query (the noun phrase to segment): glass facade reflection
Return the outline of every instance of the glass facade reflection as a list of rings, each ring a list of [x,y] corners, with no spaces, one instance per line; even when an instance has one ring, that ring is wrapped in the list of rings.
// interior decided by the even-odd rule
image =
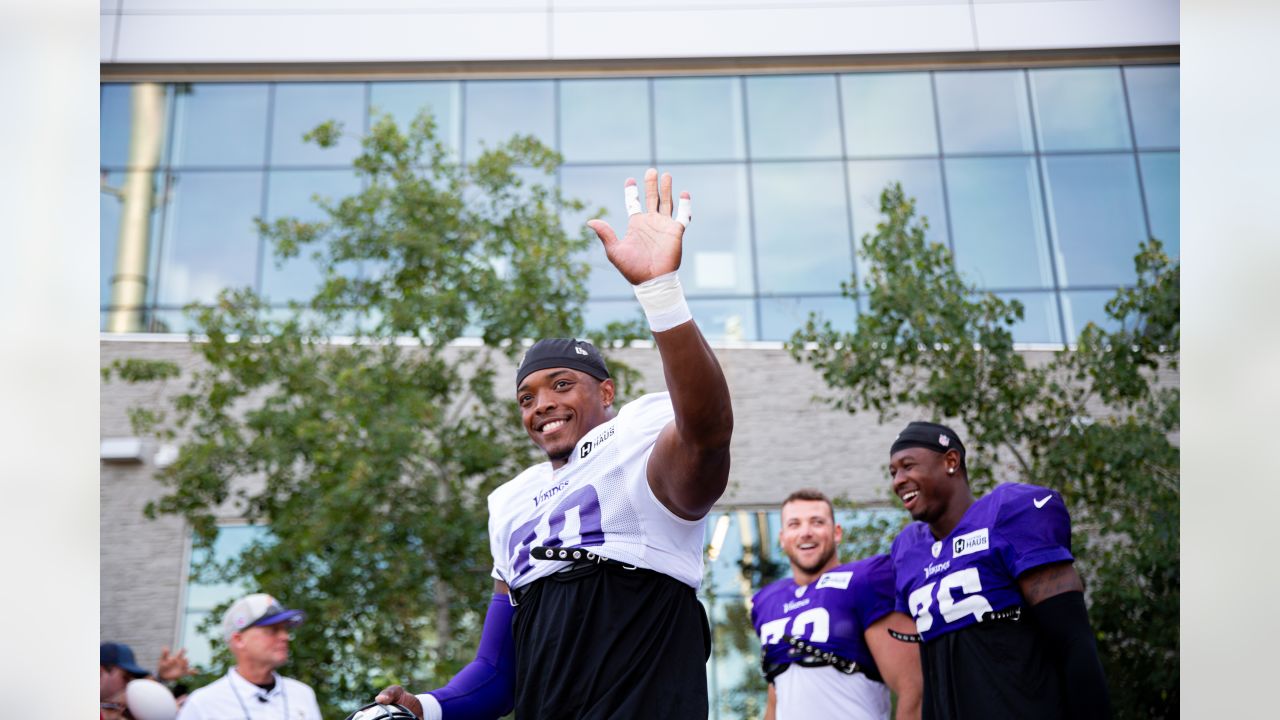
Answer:
[[[713,340],[786,340],[813,309],[845,327],[860,309],[840,296],[840,284],[862,273],[854,248],[879,222],[879,194],[887,182],[899,181],[929,221],[928,237],[951,247],[962,272],[985,289],[1024,300],[1029,313],[1014,339],[1030,343],[1071,342],[1084,322],[1102,320],[1100,303],[1083,301],[1133,281],[1132,255],[1141,239],[1154,234],[1178,257],[1178,66],[1134,66],[690,77],[613,77],[584,79],[104,84],[101,89],[101,302],[104,331],[182,331],[181,305],[206,301],[223,286],[249,286],[265,294],[276,308],[307,297],[318,279],[313,262],[304,256],[278,265],[255,231],[254,218],[319,217],[313,195],[336,199],[359,189],[349,163],[359,149],[355,135],[324,151],[302,141],[302,135],[323,120],[334,119],[357,135],[384,113],[405,124],[423,107],[433,112],[442,144],[466,160],[518,133],[535,135],[566,158],[556,178],[565,194],[585,200],[590,210],[563,218],[572,232],[600,208],[616,228],[625,227],[620,183],[654,165],[674,173],[677,189],[693,193],[696,221],[688,237],[684,283],[695,313]],[[588,326],[636,315],[631,291],[592,245]]]

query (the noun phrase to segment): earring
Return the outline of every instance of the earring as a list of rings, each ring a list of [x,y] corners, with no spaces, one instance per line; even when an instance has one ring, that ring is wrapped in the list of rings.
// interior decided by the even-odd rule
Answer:
[[[947,471],[948,476],[949,475],[954,475],[955,469],[954,467],[949,467]]]

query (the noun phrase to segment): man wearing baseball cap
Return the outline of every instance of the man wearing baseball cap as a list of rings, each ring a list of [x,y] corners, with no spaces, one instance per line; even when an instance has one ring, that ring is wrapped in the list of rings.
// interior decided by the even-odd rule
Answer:
[[[116,642],[102,642],[100,646],[100,702],[104,710],[114,709],[126,686],[131,680],[148,676],[151,672],[138,665],[133,651],[129,645]]]
[[[227,718],[243,718],[247,720],[322,720],[314,691],[302,682],[279,675],[274,671],[288,661],[289,631],[303,621],[303,611],[286,608],[272,596],[264,593],[254,593],[237,600],[224,614],[222,624],[223,636],[236,663],[223,677],[193,692],[182,707],[177,720],[223,720]]]

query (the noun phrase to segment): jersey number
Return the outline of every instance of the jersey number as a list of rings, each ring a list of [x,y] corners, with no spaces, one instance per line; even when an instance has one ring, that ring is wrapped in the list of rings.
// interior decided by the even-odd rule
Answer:
[[[798,638],[803,638],[807,637],[810,642],[825,642],[829,637],[829,627],[830,623],[828,613],[823,607],[808,609],[792,618],[783,618],[765,623],[761,627],[760,632],[762,645],[768,645],[780,642],[786,631],[787,622],[791,622],[791,636]]]
[[[948,574],[936,583],[929,583],[917,589],[910,594],[908,601],[912,614],[915,618],[918,632],[923,633],[931,629],[934,619],[931,611],[933,596],[933,588],[937,585],[938,610],[947,624],[971,614],[980,621],[985,613],[992,611],[992,606],[983,596],[975,594],[982,590],[980,579],[977,568],[968,568]],[[966,595],[957,601],[952,593],[957,587]]]
[[[534,518],[516,529],[510,536],[508,555],[514,555],[513,569],[517,578],[532,568],[529,558],[531,548],[536,546],[559,547],[567,541],[576,540],[569,544],[576,547],[600,546],[605,542],[602,526],[599,498],[593,485],[585,485],[564,498],[548,516]]]

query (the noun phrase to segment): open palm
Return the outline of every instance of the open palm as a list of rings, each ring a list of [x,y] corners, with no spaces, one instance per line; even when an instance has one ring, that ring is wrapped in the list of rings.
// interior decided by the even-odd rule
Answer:
[[[637,285],[645,281],[677,270],[681,263],[684,226],[671,216],[673,208],[671,175],[663,173],[660,185],[657,170],[651,169],[646,172],[644,180],[644,201],[647,211],[630,215],[625,236],[619,240],[613,229],[603,220],[592,220],[588,224],[597,234],[604,246],[607,258],[631,284]],[[682,199],[688,199],[688,193],[682,193]]]

